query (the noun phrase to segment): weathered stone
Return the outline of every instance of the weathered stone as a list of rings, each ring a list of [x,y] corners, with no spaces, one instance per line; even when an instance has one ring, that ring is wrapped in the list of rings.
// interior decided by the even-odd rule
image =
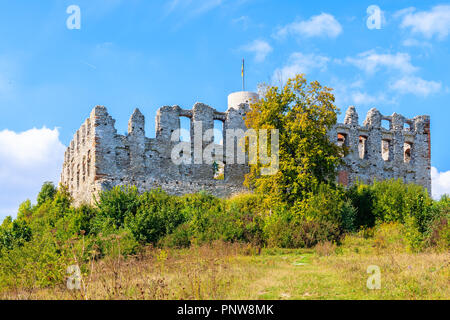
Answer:
[[[244,176],[249,171],[247,155],[245,164],[239,164],[237,140],[233,135],[227,136],[227,130],[246,130],[244,118],[249,106],[246,100],[238,104],[235,95],[226,113],[220,112],[202,103],[196,103],[192,110],[186,110],[177,106],[160,108],[157,112],[156,121],[156,138],[145,138],[145,118],[137,108],[129,120],[127,136],[119,135],[114,127],[115,121],[103,106],[95,107],[86,121],[76,133],[65,154],[60,183],[67,186],[74,199],[76,205],[86,202],[90,203],[100,191],[120,185],[136,185],[141,192],[155,188],[162,188],[171,194],[180,195],[204,190],[220,197],[227,197],[247,190],[243,186]],[[374,179],[399,178],[422,185],[431,193],[430,160],[430,120],[428,116],[418,116],[413,119],[407,119],[395,113],[391,116],[384,116],[374,108],[369,111],[363,126],[359,126],[357,112],[353,106],[347,110],[344,123],[335,125],[328,133],[331,140],[348,146],[350,152],[345,158],[345,164],[339,169],[338,182],[349,186],[359,180],[370,184]],[[215,180],[213,166],[209,163],[196,163],[201,154],[195,154],[194,141],[194,127],[202,133],[214,127],[214,120],[224,121],[223,152],[228,156],[223,158],[224,168],[224,180]],[[172,148],[179,142],[171,140],[173,133],[180,128],[180,117],[187,117],[191,119],[191,163],[176,165],[171,158]],[[381,127],[381,120],[386,120],[391,123],[389,131]],[[199,142],[203,148],[212,143],[212,139]],[[242,99],[247,99],[250,94],[245,94]],[[216,156],[223,153],[214,150]],[[230,156],[228,149],[235,151]]]

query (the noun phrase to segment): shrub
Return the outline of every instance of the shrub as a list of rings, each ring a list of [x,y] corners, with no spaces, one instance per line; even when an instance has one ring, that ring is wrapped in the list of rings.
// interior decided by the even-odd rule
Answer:
[[[378,225],[372,230],[373,234],[373,240],[375,248],[380,249],[384,249],[388,248],[393,251],[397,251],[399,252],[404,251],[406,244],[404,240],[405,236],[405,226],[397,222],[390,222],[388,223],[383,223]]]
[[[440,200],[435,202],[433,208],[433,220],[429,223],[426,233],[425,231],[426,239],[426,244],[429,246],[433,246],[439,249],[444,251],[449,250],[450,246],[450,196],[444,195]]]
[[[181,224],[186,221],[185,215],[182,211],[177,197],[171,196],[160,190],[152,190],[141,195],[139,200],[140,204],[135,215],[129,214],[126,216],[124,226],[129,229],[137,241],[156,244],[161,237],[172,232]]]
[[[55,238],[51,233],[46,233],[40,237],[36,237],[31,241],[26,243],[22,246],[17,246],[6,252],[3,250],[0,256],[0,287],[28,289],[51,286],[59,283],[63,283],[67,266],[73,263],[68,251],[68,246],[64,243],[58,243]]]
[[[406,241],[409,251],[416,252],[420,251],[423,247],[424,234],[420,231],[420,226],[416,218],[412,216],[406,216],[404,219],[404,237]]]
[[[339,242],[341,236],[341,232],[339,226],[332,222],[324,220],[299,218],[295,217],[294,218],[290,212],[280,211],[269,216],[266,220],[264,230],[268,245],[273,247],[292,248],[309,248],[313,247],[320,242],[329,241]]]
[[[260,196],[251,194],[241,194],[226,201],[226,208],[227,214],[231,216],[235,221],[235,226],[241,230],[235,234],[239,236],[234,240],[251,243],[254,245],[263,245],[264,241],[263,228],[265,211],[268,210],[263,207],[263,203]]]
[[[32,237],[32,230],[25,221],[12,221],[11,217],[7,217],[0,228],[0,249],[3,248],[7,250],[10,250],[18,246],[23,246],[25,243],[30,241]]]
[[[303,247],[310,248],[315,246],[320,242],[326,242],[326,241],[339,243],[342,234],[338,225],[332,222],[328,221],[313,220],[309,221],[305,220],[300,222],[294,223],[292,227],[293,236],[292,247],[297,248]]]
[[[159,245],[163,247],[176,248],[186,248],[190,246],[191,244],[191,237],[192,239],[191,229],[189,223],[184,223],[176,228],[173,232],[167,235],[160,241]]]
[[[371,228],[375,225],[374,204],[375,198],[373,190],[370,186],[363,184],[359,183],[348,189],[347,193],[350,200],[353,206],[356,210],[356,212],[354,224],[356,229],[363,228]]]
[[[401,179],[395,180],[386,180],[381,182],[375,181],[372,187],[375,196],[374,205],[374,214],[378,223],[385,222],[393,222],[397,221],[401,223],[405,223],[405,218],[409,216],[415,217],[418,227],[421,232],[425,231],[427,225],[432,218],[432,201],[425,189],[421,186],[413,184],[405,184]]]
[[[132,186],[117,186],[110,190],[101,192],[97,201],[96,199],[96,204],[98,207],[98,211],[93,227],[97,232],[107,227],[107,224],[112,224],[112,227],[117,229],[123,226],[124,224],[125,217],[130,215],[134,216],[135,215],[140,204],[139,198],[139,194],[136,187]]]
[[[301,206],[301,215],[308,220],[315,220],[329,223],[340,227],[342,231],[351,231],[355,230],[356,209],[352,205],[350,201],[346,199],[345,190],[341,187],[328,184],[321,184],[314,193],[310,195],[307,201]]]

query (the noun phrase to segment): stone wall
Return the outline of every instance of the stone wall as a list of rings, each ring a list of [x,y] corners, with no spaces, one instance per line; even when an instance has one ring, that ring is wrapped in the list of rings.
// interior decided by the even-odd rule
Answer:
[[[115,121],[103,106],[95,107],[89,117],[75,134],[66,152],[61,177],[61,183],[67,186],[77,205],[86,202],[92,202],[93,196],[100,191],[119,185],[136,185],[142,191],[160,187],[170,193],[178,195],[204,190],[212,194],[223,197],[246,191],[243,185],[244,177],[249,169],[247,165],[237,163],[237,138],[225,134],[227,129],[246,129],[243,118],[249,106],[245,103],[234,105],[225,112],[220,112],[203,103],[196,103],[190,111],[176,106],[164,106],[157,111],[156,120],[156,138],[145,137],[145,118],[137,108],[129,119],[127,135],[120,135],[115,128]],[[425,186],[431,193],[430,162],[430,121],[428,116],[418,116],[413,119],[407,119],[395,113],[391,116],[383,116],[375,109],[370,110],[362,127],[358,123],[358,116],[354,107],[350,107],[347,112],[344,123],[336,125],[329,133],[330,138],[338,143],[348,145],[350,152],[345,158],[345,165],[339,169],[339,183],[350,185],[359,180],[369,183],[376,179],[396,178],[401,177],[407,182],[413,182]],[[212,163],[201,163],[202,154],[195,151],[194,144],[197,130],[205,131],[213,128],[215,119],[223,122],[223,150],[234,149],[233,156],[224,158],[224,180],[215,180]],[[177,165],[172,160],[172,150],[179,141],[172,141],[172,136],[180,126],[180,117],[190,118],[191,128],[191,141],[185,143],[190,144],[192,152],[189,156],[191,163]],[[212,136],[209,141],[199,141],[204,149],[214,141]],[[380,124],[384,120],[390,123],[390,129],[384,129]],[[195,125],[201,122],[201,127]]]
[[[337,139],[339,144],[345,144],[349,149],[349,153],[345,158],[345,164],[340,168],[338,178],[340,183],[347,185],[353,184],[358,180],[369,184],[375,180],[381,180],[393,178],[403,178],[405,182],[423,185],[431,195],[431,171],[430,120],[429,116],[417,116],[412,119],[407,119],[401,115],[396,113],[390,116],[383,116],[375,107],[369,111],[362,126],[359,126],[358,115],[354,107],[350,107],[346,113],[344,123],[336,125],[334,129],[329,132],[330,138]],[[382,126],[383,121],[386,125]]]
[[[199,127],[194,123],[201,123],[201,137],[206,130],[213,129],[215,119],[223,122],[223,133],[228,128],[246,130],[243,117],[248,107],[247,103],[226,112],[220,112],[203,103],[196,103],[191,111],[175,106],[164,106],[157,111],[156,122],[156,138],[145,137],[145,118],[137,108],[129,119],[127,135],[120,135],[115,128],[115,121],[103,106],[95,106],[90,116],[76,133],[66,152],[61,177],[61,183],[67,186],[76,203],[91,202],[94,195],[103,190],[120,185],[135,185],[142,191],[160,187],[172,194],[178,195],[197,192],[203,190],[221,197],[225,197],[245,191],[243,185],[244,177],[248,170],[248,165],[236,163],[235,159],[224,159],[223,162],[233,163],[224,167],[224,180],[216,180],[212,163],[204,163],[201,153],[196,152],[194,147],[195,135],[194,129]],[[172,136],[180,126],[180,117],[190,118],[191,128],[191,164],[174,164],[172,160],[172,150],[179,141],[172,142]],[[213,143],[213,136],[209,141],[200,141],[203,148]],[[230,143],[224,133],[222,139],[224,148]],[[234,158],[238,155],[235,151]]]

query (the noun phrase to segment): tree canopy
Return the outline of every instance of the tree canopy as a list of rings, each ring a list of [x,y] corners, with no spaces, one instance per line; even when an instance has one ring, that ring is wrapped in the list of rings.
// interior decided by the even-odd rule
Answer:
[[[279,169],[276,174],[263,176],[259,173],[263,164],[250,165],[250,174],[247,174],[245,184],[258,193],[269,195],[271,201],[293,203],[304,200],[316,187],[322,183],[334,184],[336,176],[336,170],[341,161],[341,156],[344,150],[329,139],[327,132],[336,124],[338,109],[334,103],[335,99],[331,89],[321,86],[319,82],[315,81],[308,83],[304,75],[297,75],[296,77],[288,80],[284,87],[267,86],[263,88],[264,93],[259,101],[251,104],[251,109],[246,115],[246,124],[248,128],[258,129],[279,129]]]

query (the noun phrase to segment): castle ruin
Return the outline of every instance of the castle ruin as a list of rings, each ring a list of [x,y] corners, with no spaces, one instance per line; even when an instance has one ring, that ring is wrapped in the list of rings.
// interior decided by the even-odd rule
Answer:
[[[258,99],[258,94],[250,92],[235,92],[228,97],[228,111],[220,112],[209,106],[202,103],[196,103],[191,110],[183,109],[178,106],[164,106],[157,111],[156,120],[156,138],[145,137],[145,118],[137,108],[129,119],[127,135],[120,135],[115,128],[115,121],[103,106],[98,106],[93,109],[90,116],[76,133],[65,153],[60,183],[67,186],[74,199],[75,205],[93,202],[93,196],[104,190],[121,185],[136,185],[140,191],[161,188],[172,194],[180,195],[204,190],[219,197],[225,197],[246,191],[243,185],[244,177],[249,170],[248,164],[223,160],[223,179],[219,180],[215,178],[216,171],[211,164],[193,161],[189,164],[173,164],[171,153],[178,141],[173,141],[172,136],[180,126],[180,117],[190,118],[191,127],[190,132],[192,145],[194,133],[194,123],[201,122],[202,134],[209,129],[213,129],[215,120],[223,122],[223,149],[228,144],[233,144],[236,151],[240,144],[235,139],[228,141],[225,132],[229,129],[247,129],[244,122],[244,115],[248,110],[250,101]],[[338,182],[348,186],[359,180],[369,184],[375,179],[403,178],[405,182],[411,182],[421,185],[431,192],[430,159],[430,120],[428,116],[418,116],[410,120],[396,113],[391,116],[384,116],[374,108],[369,111],[363,125],[359,125],[357,111],[351,106],[346,113],[344,123],[338,123],[329,133],[330,139],[348,147],[349,153],[344,159],[345,164],[339,168]],[[214,136],[202,142],[204,148],[214,142]],[[382,126],[383,120],[389,124],[388,129]],[[233,157],[238,156],[235,151]]]

